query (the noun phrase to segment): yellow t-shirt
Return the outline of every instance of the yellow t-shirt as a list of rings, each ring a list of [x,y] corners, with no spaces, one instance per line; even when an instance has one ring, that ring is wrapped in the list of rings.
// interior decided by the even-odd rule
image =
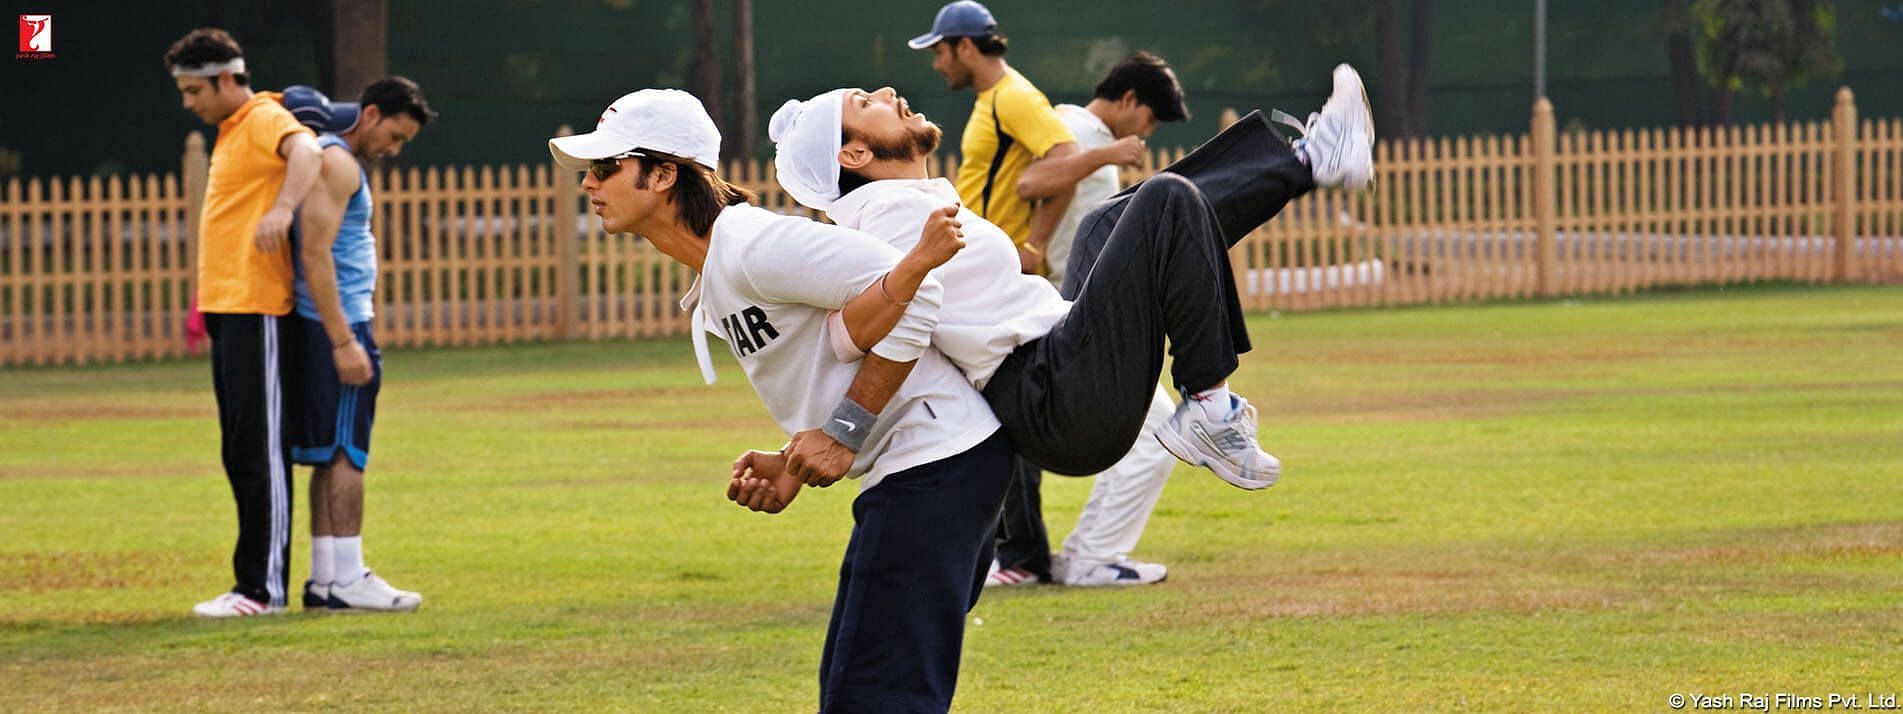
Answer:
[[[1075,141],[1045,96],[1014,69],[1007,68],[1004,77],[990,89],[979,93],[961,140],[962,160],[954,183],[963,204],[1002,229],[1020,246],[1029,239],[1031,207],[1017,192],[1017,183],[1025,168],[1056,145]],[[997,160],[999,143],[998,128],[1010,139],[1001,161]]]
[[[278,93],[260,92],[219,125],[219,133],[212,153],[199,232],[197,297],[200,311],[207,313],[285,315],[293,309],[293,271],[289,247],[267,254],[258,250],[253,240],[257,227],[276,200],[285,178],[287,161],[277,153],[280,142],[296,132],[310,133],[280,103]]]

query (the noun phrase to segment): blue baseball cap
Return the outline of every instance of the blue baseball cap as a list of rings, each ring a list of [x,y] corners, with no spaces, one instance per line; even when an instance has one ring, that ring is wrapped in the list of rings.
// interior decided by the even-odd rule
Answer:
[[[357,123],[360,113],[360,104],[353,102],[332,103],[320,90],[304,85],[293,85],[282,92],[281,102],[301,124],[320,133],[341,133],[349,130]]]
[[[938,13],[930,32],[911,39],[908,43],[909,47],[916,50],[929,48],[947,37],[980,37],[990,35],[997,25],[995,18],[985,6],[973,0],[958,0],[942,7]]]

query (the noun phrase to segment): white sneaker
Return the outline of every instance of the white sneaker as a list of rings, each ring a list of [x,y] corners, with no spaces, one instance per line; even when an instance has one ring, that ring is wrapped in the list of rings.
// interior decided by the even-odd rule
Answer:
[[[199,603],[193,607],[193,613],[199,617],[218,618],[242,617],[283,614],[286,608],[280,606],[271,606],[254,600],[235,592],[226,592],[210,600]]]
[[[1255,407],[1239,396],[1231,394],[1232,407],[1225,421],[1211,420],[1199,403],[1189,399],[1184,400],[1168,420],[1155,431],[1155,436],[1172,455],[1190,465],[1207,467],[1226,482],[1246,490],[1256,490],[1272,486],[1279,479],[1280,464],[1277,458],[1260,449],[1257,440],[1257,412]]]
[[[1311,113],[1303,130],[1304,136],[1294,142],[1296,150],[1306,153],[1312,174],[1318,186],[1362,190],[1370,186],[1374,179],[1373,157],[1374,123],[1364,84],[1356,71],[1346,63],[1334,68],[1332,93],[1319,112]]]
[[[422,597],[417,593],[396,589],[380,577],[367,570],[363,576],[353,583],[346,585],[332,584],[328,593],[328,608],[333,611],[414,611],[422,604]]]
[[[1164,565],[1137,561],[1124,558],[1114,562],[1072,561],[1053,566],[1053,576],[1064,585],[1075,587],[1092,587],[1142,585],[1163,582],[1167,577],[1167,569]]]

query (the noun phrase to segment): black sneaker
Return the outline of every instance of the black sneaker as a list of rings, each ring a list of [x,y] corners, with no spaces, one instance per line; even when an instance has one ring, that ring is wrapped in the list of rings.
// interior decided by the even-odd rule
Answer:
[[[328,592],[329,586],[317,586],[313,580],[306,580],[303,587],[302,596],[302,606],[304,610],[309,611],[324,610],[329,609],[330,605]]]

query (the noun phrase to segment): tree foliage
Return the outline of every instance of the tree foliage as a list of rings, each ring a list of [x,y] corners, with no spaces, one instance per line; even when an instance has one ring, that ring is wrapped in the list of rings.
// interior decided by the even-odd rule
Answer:
[[[1840,70],[1841,60],[1833,40],[1835,13],[1831,0],[1697,0],[1692,10],[1700,32],[1698,68],[1711,85],[1726,94],[1739,91],[1756,91],[1771,98],[1774,120],[1782,121],[1785,91],[1817,75],[1831,75]]]

